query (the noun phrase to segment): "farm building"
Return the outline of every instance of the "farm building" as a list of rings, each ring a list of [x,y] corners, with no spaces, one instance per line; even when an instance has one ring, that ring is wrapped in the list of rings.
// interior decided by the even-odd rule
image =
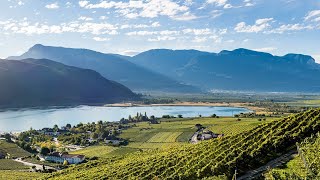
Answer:
[[[44,158],[46,161],[50,161],[58,163],[62,163],[66,160],[69,164],[78,164],[84,161],[86,156],[82,155],[71,154],[65,153],[54,152],[50,154],[44,157]]]

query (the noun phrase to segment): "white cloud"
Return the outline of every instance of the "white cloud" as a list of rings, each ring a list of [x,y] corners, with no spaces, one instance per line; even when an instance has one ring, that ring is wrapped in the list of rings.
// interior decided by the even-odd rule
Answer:
[[[261,48],[257,48],[252,50],[263,52],[272,52],[278,49],[275,47],[265,47]]]
[[[58,3],[57,2],[55,3],[46,5],[45,7],[49,9],[58,9],[59,7]]]
[[[228,40],[224,42],[230,43],[234,43],[236,41],[234,40],[230,39],[232,40]]]
[[[300,24],[296,23],[298,24],[290,24],[282,25],[279,27],[275,29],[269,31],[266,33],[277,33],[281,34],[288,31],[292,31],[309,30],[314,29],[314,27],[310,25],[304,25]]]
[[[249,2],[250,3],[245,3],[244,7],[245,6],[248,7],[254,6],[254,4]]]
[[[124,24],[120,26],[120,29],[124,29],[135,28],[133,29],[144,28],[159,27],[161,26],[159,22],[153,22],[153,23],[149,25],[145,24],[134,24],[130,25],[128,24]]]
[[[148,41],[152,42],[165,41],[175,40],[176,38],[177,37],[167,36],[158,36],[155,38],[148,38]]]
[[[248,25],[244,22],[242,22],[238,23],[234,29],[237,32],[244,32],[249,33],[256,32],[254,33],[260,32],[265,30],[270,26],[269,22],[273,20],[273,18],[265,18],[263,19],[257,19],[254,25]]]
[[[185,13],[177,16],[173,16],[172,19],[176,20],[185,21],[193,20],[198,18],[198,17],[190,13],[191,12],[187,12]]]
[[[184,5],[188,6],[192,6],[190,5],[194,4],[193,0],[185,0],[184,3]]]
[[[185,34],[201,35],[209,35],[214,33],[208,28],[202,29],[193,29],[187,28],[189,29],[185,29],[181,31]]]
[[[80,7],[84,7],[89,4],[89,1],[79,1],[79,5]]]
[[[195,38],[191,41],[193,42],[200,43],[207,41],[207,38],[205,37],[199,37],[198,36],[194,37]]]
[[[38,23],[31,23],[25,20],[21,21],[9,20],[11,21],[0,22],[0,28],[3,32],[17,34],[24,34],[28,35],[41,34],[58,34],[66,32],[83,33],[90,33],[96,35],[104,34],[115,35],[119,33],[117,31],[118,27],[116,26],[111,24],[105,23],[100,23],[84,22],[80,23],[76,21],[74,22],[64,23],[56,25],[49,25],[45,23],[42,24]]]
[[[225,4],[223,8],[225,9],[229,9],[234,7],[230,4]]]
[[[66,2],[65,6],[68,8],[73,5],[72,4],[71,2],[70,2]]]
[[[158,33],[154,31],[132,31],[134,32],[130,32],[126,33],[126,35],[131,36],[138,36],[136,35],[141,36],[154,35]]]
[[[320,10],[313,10],[315,11],[310,11],[305,17],[305,18],[303,19],[308,20],[319,22],[320,20]]]
[[[216,18],[222,15],[223,14],[221,10],[215,10],[211,11],[210,15],[211,13],[211,18]]]
[[[20,6],[24,5],[24,2],[20,1],[18,3],[19,7]]]
[[[144,17],[147,18],[154,18],[160,16],[167,16],[173,19],[178,20],[187,20],[196,19],[195,15],[191,14],[189,11],[189,7],[185,5],[181,5],[177,3],[170,0],[158,0],[138,1],[134,1],[130,0],[129,2],[117,1],[101,1],[95,4],[92,4],[88,1],[79,1],[79,6],[86,9],[100,9],[98,8],[107,9],[115,9],[117,13],[118,13],[125,17],[130,18]]]
[[[92,21],[93,19],[93,18],[82,16],[77,19],[79,20],[88,21]]]
[[[100,42],[102,42],[110,40],[109,38],[108,38],[94,37],[93,40]]]
[[[101,20],[105,20],[109,18],[106,16],[100,16],[99,19]]]
[[[141,52],[139,52],[135,50],[126,50],[120,53],[121,54],[128,56],[134,56],[140,53]]]
[[[316,55],[312,55],[312,56],[316,61],[316,62],[320,64],[320,54]]]
[[[226,5],[228,0],[207,0],[206,3],[209,4],[215,4],[217,6],[222,6]]]
[[[244,0],[243,2],[245,7],[255,6],[254,5],[251,1],[252,0]]]
[[[164,30],[162,31],[134,31],[126,33],[127,36],[143,36],[158,35],[178,35],[181,33],[178,31],[172,31],[168,30]]]

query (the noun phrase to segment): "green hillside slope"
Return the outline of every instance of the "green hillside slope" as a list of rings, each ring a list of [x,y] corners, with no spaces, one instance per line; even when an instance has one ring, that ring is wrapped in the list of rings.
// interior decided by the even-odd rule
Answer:
[[[65,179],[151,179],[155,178],[166,179],[200,179],[206,177],[222,175],[226,175],[231,178],[236,168],[240,174],[260,166],[286,152],[298,142],[320,130],[320,109],[312,110],[302,113],[261,125],[253,129],[235,136],[227,136],[223,138],[208,141],[195,145],[187,145],[166,150],[154,150],[141,153],[135,153],[119,160],[102,160],[74,167],[58,173],[49,176],[44,178]]]

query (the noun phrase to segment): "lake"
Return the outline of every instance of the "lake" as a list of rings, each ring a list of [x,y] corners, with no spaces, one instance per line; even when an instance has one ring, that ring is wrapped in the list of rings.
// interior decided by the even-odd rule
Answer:
[[[31,128],[36,129],[40,129],[46,127],[53,127],[56,123],[59,127],[64,126],[68,123],[75,125],[79,123],[96,122],[100,120],[107,121],[118,121],[122,118],[128,118],[129,115],[134,116],[138,112],[144,114],[145,111],[148,116],[155,115],[153,116],[160,117],[163,115],[172,115],[176,116],[180,114],[184,117],[196,117],[200,115],[205,116],[209,116],[216,113],[219,116],[230,116],[241,113],[249,112],[249,110],[244,108],[230,107],[197,106],[155,106],[133,107],[111,107],[89,106],[77,106],[79,107],[65,108],[39,109],[32,109],[10,110],[0,112],[0,132],[17,132],[27,130]]]

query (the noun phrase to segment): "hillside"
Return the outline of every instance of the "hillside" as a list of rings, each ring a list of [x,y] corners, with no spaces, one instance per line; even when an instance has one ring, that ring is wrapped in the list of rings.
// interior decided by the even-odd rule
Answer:
[[[320,129],[320,109],[315,110],[310,110],[303,113],[297,114],[278,120],[263,124],[235,136],[226,136],[221,138],[203,142],[195,145],[188,145],[162,150],[155,150],[132,154],[120,159],[115,160],[109,159],[96,161],[70,168],[61,172],[46,176],[45,178],[58,179],[96,179],[107,178],[116,179],[151,179],[155,178],[164,179],[201,179],[207,177],[226,175],[230,180],[234,174],[234,170],[237,168],[239,175],[243,174],[247,171],[265,164],[269,161],[280,156],[294,148],[297,142],[301,142],[305,138],[319,131]]]
[[[29,58],[40,59],[44,58],[56,61],[64,64],[82,68],[91,69],[96,71],[106,78],[123,84],[131,89],[135,91],[181,92],[179,93],[190,92],[199,92],[199,89],[192,86],[185,85],[179,82],[168,77],[152,71],[152,68],[148,69],[137,65],[133,63],[121,58],[126,58],[123,56],[112,54],[105,54],[98,52],[90,50],[84,49],[77,49],[58,47],[43,46],[38,44],[29,49],[30,50],[18,57],[10,57],[7,59],[17,59],[17,60]]]
[[[138,98],[131,90],[120,84],[106,79],[96,72],[92,70],[84,69],[68,66],[52,61],[43,59],[39,60],[31,59],[26,59],[21,61],[9,60],[0,60],[0,84],[6,85],[0,87],[0,107],[13,107],[59,105],[98,103],[104,103],[119,102],[125,100],[130,100]]]
[[[259,52],[246,49],[238,49],[231,51],[224,50],[219,53],[211,53],[192,50],[171,50],[157,49],[144,52],[129,59],[133,62],[146,68],[151,67],[156,71],[183,82],[209,90],[215,89],[224,90],[251,91],[260,91],[265,92],[269,91],[298,92],[320,92],[320,87],[318,83],[320,80],[320,65],[316,63],[314,59],[310,56],[298,54],[288,54],[284,56],[274,56],[268,53]]]

